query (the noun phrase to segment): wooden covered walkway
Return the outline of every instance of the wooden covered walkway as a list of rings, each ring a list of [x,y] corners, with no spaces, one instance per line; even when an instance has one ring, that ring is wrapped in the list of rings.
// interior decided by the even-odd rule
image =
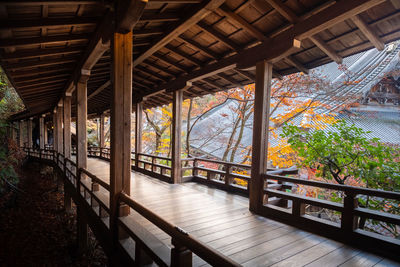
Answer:
[[[381,257],[305,231],[251,213],[248,209],[248,198],[192,182],[180,184],[170,184],[132,170],[131,179],[131,197],[166,220],[188,232],[211,247],[230,257],[237,262],[245,266],[378,266],[400,266],[399,264]],[[137,222],[167,245],[171,247],[171,238],[161,230],[149,222],[132,209],[130,215],[124,220],[131,221],[132,228]],[[88,171],[109,184],[109,162],[95,158],[88,158]],[[194,254],[193,266],[202,266],[208,264]],[[101,190],[105,202],[109,199],[107,190]]]

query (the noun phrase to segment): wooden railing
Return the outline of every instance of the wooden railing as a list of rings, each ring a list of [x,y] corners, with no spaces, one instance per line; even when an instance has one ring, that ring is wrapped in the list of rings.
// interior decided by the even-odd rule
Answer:
[[[172,180],[171,175],[171,158],[161,156],[157,156],[149,154],[141,153],[136,153],[132,152],[137,158],[136,162],[137,162],[136,170],[138,170],[156,177],[170,182]]]
[[[263,213],[267,214],[271,217],[282,220],[297,226],[302,225],[307,225],[315,229],[320,229],[324,232],[329,231],[333,236],[338,234],[342,239],[351,238],[356,238],[369,241],[374,240],[379,240],[396,246],[400,246],[400,240],[392,238],[368,231],[359,228],[359,221],[360,217],[400,226],[400,216],[398,215],[366,208],[359,207],[358,200],[360,196],[400,201],[400,192],[394,192],[358,187],[307,180],[273,174],[264,174],[265,181],[276,181],[282,184],[291,184],[294,188],[299,185],[326,190],[333,190],[336,195],[344,197],[342,202],[334,202],[330,200],[316,198],[306,196],[292,192],[278,191],[271,188],[264,188],[265,195],[264,200]],[[306,211],[306,205],[330,210],[340,214],[340,223],[309,215]],[[289,208],[277,207],[268,201],[273,197],[292,202]]]

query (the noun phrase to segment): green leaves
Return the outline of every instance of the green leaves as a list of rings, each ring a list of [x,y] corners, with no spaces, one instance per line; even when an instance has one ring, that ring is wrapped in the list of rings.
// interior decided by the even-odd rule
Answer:
[[[400,179],[400,153],[399,148],[392,147],[379,142],[379,139],[375,138],[370,140],[366,138],[367,132],[352,125],[348,125],[345,121],[341,120],[334,124],[331,131],[318,130],[308,131],[298,127],[290,125],[284,125],[282,137],[287,138],[288,142],[300,157],[298,162],[299,166],[317,169],[317,175],[327,179],[333,179],[340,184],[345,184],[350,177],[362,180],[370,187],[390,190],[399,189]]]

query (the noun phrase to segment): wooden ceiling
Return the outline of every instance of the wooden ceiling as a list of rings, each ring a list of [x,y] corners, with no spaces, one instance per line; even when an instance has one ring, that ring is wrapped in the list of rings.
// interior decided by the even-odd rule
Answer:
[[[340,63],[342,58],[375,47],[382,50],[386,43],[400,39],[400,0],[342,0],[338,1],[300,0],[149,0],[141,17],[133,29],[134,40],[133,45],[133,96],[134,102],[143,101],[145,108],[171,103],[172,98],[171,91],[184,89],[184,98],[193,97],[252,83],[255,77],[254,62],[264,59],[273,62],[275,78],[299,71],[307,73],[309,69],[333,61]],[[90,65],[90,78],[88,82],[88,113],[98,114],[110,108],[111,90],[110,75],[111,59],[106,36],[112,26],[114,3],[105,1],[16,1],[0,1],[0,50],[1,64],[29,111],[24,113],[24,117],[51,111],[77,78],[83,66]],[[98,48],[99,35],[104,48],[97,59],[90,58],[92,51]]]

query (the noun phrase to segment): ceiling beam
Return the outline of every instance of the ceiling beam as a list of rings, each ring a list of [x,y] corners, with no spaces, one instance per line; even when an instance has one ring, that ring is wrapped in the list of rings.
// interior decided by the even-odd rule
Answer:
[[[145,12],[140,19],[141,22],[169,22],[178,21],[180,20],[179,15],[180,14],[168,13],[161,13],[149,12]]]
[[[132,31],[134,27],[142,16],[145,8],[147,4],[148,0],[131,0],[127,1],[116,1],[116,19],[117,17],[116,26],[116,31],[122,33],[126,33]]]
[[[52,5],[63,5],[61,6],[68,5],[99,5],[104,6],[105,2],[103,1],[93,0],[79,1],[81,0],[65,1],[57,1],[49,0],[45,1],[41,0],[33,0],[29,1],[23,0],[14,0],[12,1],[1,1],[0,3],[4,5],[13,6],[31,6]]]
[[[0,48],[16,47],[21,46],[31,45],[44,44],[54,44],[62,42],[80,41],[84,41],[91,37],[87,34],[72,34],[70,35],[46,36],[44,37],[22,38],[8,39],[4,39],[0,40]]]
[[[264,0],[270,5],[280,14],[290,22],[293,23],[297,23],[299,20],[297,15],[288,7],[280,0]]]
[[[341,56],[340,56],[328,45],[317,35],[313,35],[315,36],[310,36],[309,39],[320,49],[334,61],[338,64],[341,64],[343,60]]]
[[[73,18],[42,18],[31,20],[12,19],[0,20],[0,30],[10,29],[14,30],[15,29],[35,29],[39,28],[58,27],[86,26],[96,25],[98,18],[96,17],[75,17]]]
[[[112,82],[108,81],[106,82],[99,87],[89,95],[88,94],[87,100],[89,100],[98,94],[111,85],[111,83]]]
[[[235,51],[239,51],[243,49],[233,41],[226,36],[221,33],[217,30],[215,29],[211,26],[201,21],[200,21],[196,24],[205,32],[206,32],[211,35],[217,40],[221,42],[225,45],[229,47]]]
[[[4,60],[8,60],[25,59],[38,57],[51,56],[63,55],[76,54],[82,52],[83,47],[79,46],[75,47],[61,48],[53,48],[41,49],[25,51],[17,51],[13,53],[5,53],[0,57]]]
[[[61,58],[44,60],[38,61],[25,62],[21,62],[10,64],[6,64],[3,66],[9,70],[14,71],[23,69],[41,67],[46,66],[57,65],[76,62],[79,58],[75,56],[71,57],[72,56],[68,57],[65,57]]]
[[[380,51],[382,51],[383,50],[385,46],[381,39],[380,39],[374,31],[370,28],[368,24],[364,22],[360,15],[357,15],[353,17],[352,20],[354,23],[368,40]]]
[[[289,64],[293,66],[305,74],[308,74],[309,72],[309,70],[303,66],[304,65],[300,63],[297,59],[292,56],[289,56],[284,59],[284,61],[285,61]]]
[[[146,59],[152,55],[161,48],[165,46],[165,45],[173,40],[191,27],[213,11],[221,5],[226,0],[205,0],[200,4],[200,8],[192,12],[188,12],[187,16],[182,22],[177,25],[172,25],[170,30],[166,31],[166,34],[157,40],[154,45],[153,45],[137,58],[134,60],[133,65],[134,67],[142,63]]]

